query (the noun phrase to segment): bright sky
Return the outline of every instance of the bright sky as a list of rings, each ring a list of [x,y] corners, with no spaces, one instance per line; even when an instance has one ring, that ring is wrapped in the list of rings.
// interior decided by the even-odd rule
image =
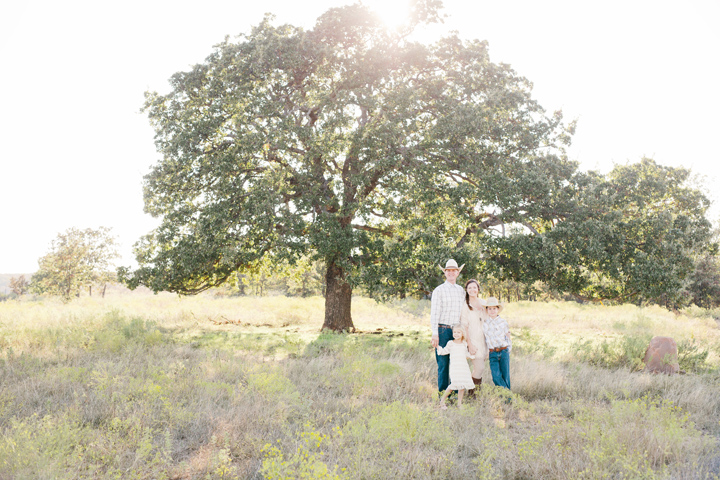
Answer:
[[[37,259],[48,252],[52,239],[69,228],[110,227],[120,243],[123,266],[132,264],[131,246],[157,222],[143,213],[142,178],[158,159],[147,118],[139,113],[145,90],[167,91],[169,76],[202,61],[225,36],[246,32],[261,20],[265,12],[275,13],[278,22],[310,27],[327,8],[353,2],[349,0],[293,0],[174,2],[166,0],[103,2],[84,0],[26,0],[3,6],[0,15],[0,187],[3,203],[0,237],[0,273],[31,273],[37,269]],[[635,0],[592,2],[549,0],[445,0],[446,23],[427,31],[428,38],[455,30],[463,37],[488,40],[492,61],[510,64],[517,72],[534,82],[534,95],[549,112],[562,108],[566,119],[580,119],[570,156],[586,169],[609,170],[614,163],[634,162],[647,155],[663,165],[686,166],[705,178],[703,185],[714,202],[720,203],[720,150],[715,143],[720,136],[720,28],[720,4],[717,0],[655,1]],[[366,0],[368,4],[394,18],[400,17],[404,0]],[[715,206],[710,220],[717,221],[719,209]]]

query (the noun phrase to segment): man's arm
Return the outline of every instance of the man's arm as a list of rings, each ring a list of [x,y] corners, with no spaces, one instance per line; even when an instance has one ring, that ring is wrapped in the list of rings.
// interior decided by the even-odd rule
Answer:
[[[442,289],[436,288],[433,292],[431,296],[431,336],[432,334],[431,344],[433,348],[437,348],[439,344],[439,339],[438,328],[440,316],[442,308]]]

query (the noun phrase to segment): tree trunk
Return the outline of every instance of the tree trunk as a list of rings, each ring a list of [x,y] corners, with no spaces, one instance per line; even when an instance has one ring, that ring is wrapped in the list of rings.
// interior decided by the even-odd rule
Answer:
[[[325,315],[324,323],[322,328],[337,331],[354,331],[355,329],[351,316],[351,305],[352,289],[350,285],[345,282],[345,272],[339,267],[330,261],[327,268],[326,278]]]
[[[245,285],[244,281],[245,275],[243,275],[239,273],[236,274],[236,275],[239,294],[241,296],[245,296],[246,294],[245,289]]]

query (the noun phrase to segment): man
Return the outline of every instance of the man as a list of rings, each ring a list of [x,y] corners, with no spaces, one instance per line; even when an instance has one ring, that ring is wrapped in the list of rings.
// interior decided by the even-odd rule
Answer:
[[[452,327],[459,324],[465,293],[461,286],[456,284],[457,279],[464,265],[459,267],[454,259],[448,259],[445,268],[441,267],[445,275],[446,281],[434,289],[431,298],[431,320],[432,346],[435,350],[436,361],[438,366],[438,388],[441,395],[449,385],[449,356],[437,355],[437,346],[445,347],[448,341],[453,340]]]

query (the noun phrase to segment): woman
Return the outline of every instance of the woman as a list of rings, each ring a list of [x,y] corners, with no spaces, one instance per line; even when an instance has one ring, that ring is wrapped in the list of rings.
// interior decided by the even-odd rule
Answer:
[[[478,297],[480,287],[477,280],[471,279],[466,282],[465,287],[466,292],[465,301],[461,314],[461,325],[467,334],[467,342],[469,353],[475,356],[473,362],[472,379],[475,385],[481,385],[485,366],[485,362],[488,357],[488,351],[483,329],[483,325],[486,315],[485,302]]]

